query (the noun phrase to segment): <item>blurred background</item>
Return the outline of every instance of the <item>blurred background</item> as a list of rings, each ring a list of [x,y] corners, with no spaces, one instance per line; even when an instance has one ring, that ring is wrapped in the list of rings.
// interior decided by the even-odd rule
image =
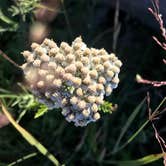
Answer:
[[[163,99],[165,87],[154,87],[150,85],[138,84],[136,81],[136,74],[140,74],[144,79],[161,81],[165,79],[166,69],[163,62],[166,53],[151,37],[156,36],[163,41],[160,31],[159,25],[153,16],[148,10],[149,7],[153,7],[150,0],[136,0],[132,1],[126,0],[78,0],[45,0],[41,1],[37,0],[6,0],[0,2],[0,49],[18,64],[20,65],[25,61],[21,53],[24,49],[29,49],[32,42],[41,43],[45,37],[53,39],[58,45],[62,40],[71,43],[76,37],[81,35],[84,41],[89,47],[104,48],[109,52],[115,52],[118,57],[123,63],[120,74],[120,82],[118,88],[106,100],[118,105],[117,110],[112,114],[103,114],[101,119],[95,123],[90,124],[85,128],[76,127],[71,123],[65,121],[60,112],[55,110],[49,111],[41,117],[34,119],[34,110],[28,110],[19,123],[39,140],[60,162],[69,165],[118,165],[115,161],[119,161],[134,160],[148,155],[161,153],[160,147],[156,139],[151,123],[148,123],[144,128],[131,143],[116,152],[115,149],[119,135],[126,124],[130,115],[132,114],[149,92],[151,102],[150,106],[153,112]],[[12,126],[0,110],[0,163],[8,164],[26,155],[37,151],[34,147],[30,146]],[[0,55],[0,93],[4,94],[6,89],[16,95],[23,92],[18,83],[24,84],[23,73]],[[142,125],[148,118],[148,108],[146,102],[143,102],[136,116],[131,123],[120,141],[119,145],[123,145]],[[40,154],[36,156],[28,159],[17,165],[35,165],[51,166],[52,164],[48,159]],[[164,140],[166,135],[165,114],[161,114],[154,122],[159,134]],[[21,107],[17,104],[10,106],[12,101],[9,99],[3,99],[9,106],[9,110],[14,117],[18,117],[22,112]],[[166,20],[166,1],[160,0],[160,12],[163,16],[163,20]],[[148,165],[161,166],[163,161],[162,159]]]

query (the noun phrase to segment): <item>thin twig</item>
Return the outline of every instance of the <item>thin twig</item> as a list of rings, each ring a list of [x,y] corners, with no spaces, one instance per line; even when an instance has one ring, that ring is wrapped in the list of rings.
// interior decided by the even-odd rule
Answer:
[[[113,32],[113,28],[109,28],[105,30],[96,36],[93,40],[91,46],[93,46],[105,36],[106,34],[111,33]]]
[[[153,128],[155,133],[155,137],[158,142],[163,153],[164,155],[165,153],[166,151],[166,144],[164,140],[159,134],[156,127],[155,126],[153,122],[156,118],[161,112],[160,110],[159,112],[159,109],[163,103],[164,100],[165,103],[165,98],[155,110],[153,113],[151,112],[150,103],[150,96],[148,92],[147,94],[147,102],[148,108],[149,120],[151,121],[152,125]],[[163,157],[164,161],[163,159],[164,166],[166,166],[166,155],[165,155]]]
[[[153,38],[156,42],[157,44],[161,46],[165,51],[166,49],[166,28],[164,27],[164,23],[162,18],[162,14],[160,14],[159,9],[159,0],[152,0],[153,10],[152,8],[148,8],[148,9],[155,18],[159,24],[161,32],[161,34],[165,41],[164,42],[160,42],[157,38],[153,36]]]
[[[1,49],[0,52],[0,53],[2,56],[4,58],[14,65],[16,67],[22,70],[21,67],[10,58],[9,59],[9,55],[8,57]]]
[[[117,42],[120,30],[121,26],[121,24],[119,22],[119,7],[120,3],[119,5],[119,0],[116,1],[116,6],[114,20],[114,28],[113,37],[113,41],[112,48],[115,53],[116,50]]]
[[[153,85],[154,87],[158,87],[165,86],[166,85],[166,81],[153,81],[142,78],[141,76],[137,74],[136,76],[136,80],[138,83],[147,84]]]
[[[159,0],[150,0],[152,1],[153,9],[152,8],[148,8],[148,9],[155,18],[159,24],[161,32],[162,37],[164,38],[164,42],[160,42],[157,37],[153,36],[152,36],[153,38],[159,46],[161,46],[165,51],[166,49],[166,28],[164,27],[164,23],[162,17],[162,16],[159,11]],[[159,87],[164,86],[166,85],[166,81],[153,81],[145,79],[144,79],[139,75],[137,73],[136,78],[136,80],[138,83],[149,84],[155,87]],[[163,60],[164,64],[166,64],[166,60],[164,58]]]
[[[63,6],[63,11],[65,18],[68,29],[69,34],[72,39],[73,35],[73,34],[71,26],[68,15],[66,9],[65,5],[64,0],[61,0],[62,8]]]

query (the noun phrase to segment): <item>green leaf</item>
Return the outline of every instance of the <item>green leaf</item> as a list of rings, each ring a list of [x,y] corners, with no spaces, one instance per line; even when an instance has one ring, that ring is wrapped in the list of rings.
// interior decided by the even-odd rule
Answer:
[[[114,164],[120,166],[140,166],[148,164],[156,161],[160,159],[166,155],[166,153],[162,153],[158,154],[152,154],[141,158],[136,160],[122,161],[110,161],[112,160],[108,161],[104,161],[105,164]]]
[[[1,33],[8,31],[16,31],[18,28],[18,23],[15,22],[8,17],[4,15],[1,9],[0,10],[0,20],[3,21],[6,25],[7,23],[7,27],[4,27],[0,26],[0,33]]]
[[[11,19],[4,15],[1,9],[0,10],[0,20],[1,20],[6,23],[9,24],[15,24],[15,22],[11,20]]]
[[[60,164],[58,160],[52,155],[54,154],[49,153],[49,151],[34,137],[27,131],[16,122],[6,108],[2,103],[1,101],[0,104],[2,108],[2,110],[10,122],[15,128],[23,137],[29,144],[35,147],[36,147],[37,150],[42,154],[48,158],[55,166],[59,166]]]
[[[36,113],[34,118],[37,119],[35,118],[39,118],[39,117],[44,115],[48,110],[48,109],[45,105],[41,105],[39,109],[37,111],[37,113]]]
[[[112,112],[114,109],[113,104],[107,101],[103,101],[105,102],[99,107],[99,110],[105,113],[112,113]]]
[[[30,13],[37,7],[41,0],[17,0],[14,6],[13,4],[8,10],[12,13],[12,17],[13,16],[19,15],[22,16],[23,21],[25,21],[26,17],[26,15]]]

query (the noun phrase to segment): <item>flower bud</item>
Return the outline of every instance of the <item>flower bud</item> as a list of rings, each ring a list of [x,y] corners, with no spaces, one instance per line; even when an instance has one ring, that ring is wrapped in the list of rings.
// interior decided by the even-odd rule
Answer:
[[[66,120],[70,122],[75,118],[74,114],[69,114],[66,118]]]
[[[81,88],[79,88],[76,90],[76,94],[80,97],[83,96],[83,92]]]
[[[46,77],[46,80],[50,82],[53,81],[54,77],[54,75],[50,74],[49,73]]]
[[[96,97],[96,103],[101,105],[102,104],[104,103],[103,99],[100,97]]]
[[[112,70],[108,70],[106,73],[109,78],[112,78],[114,76],[114,72]]]
[[[83,83],[87,85],[91,84],[91,78],[88,76],[86,76],[84,80],[83,78]]]
[[[34,59],[33,66],[38,67],[40,67],[41,61],[42,60],[37,59],[35,61]]]
[[[122,66],[122,62],[119,60],[117,60],[113,63],[116,63],[114,64],[120,68]]]
[[[44,54],[40,56],[40,59],[45,62],[49,62],[50,58],[48,55]]]
[[[106,86],[106,91],[105,89],[106,93],[106,96],[109,96],[112,92],[112,88],[110,86]]]
[[[75,74],[76,70],[76,68],[75,64],[70,64],[72,65],[67,66],[65,69],[66,72],[70,73]]]
[[[36,54],[40,56],[44,54],[45,54],[46,51],[45,50],[43,47],[39,46],[38,48],[37,46],[35,50],[34,50]]]
[[[47,75],[46,74],[49,72],[47,71],[42,69],[41,68],[38,72],[39,75],[43,77]]]
[[[55,57],[59,50],[58,48],[52,48],[49,52],[49,56],[52,57],[50,56]]]
[[[39,88],[43,88],[45,84],[44,85],[44,81],[41,81],[37,82],[37,87]]]
[[[32,50],[35,50],[38,46],[39,48],[39,44],[35,43],[32,43],[31,46]]]
[[[78,98],[74,96],[70,99],[70,103],[73,105],[76,105],[78,101]]]
[[[26,59],[33,54],[30,53],[32,52],[26,51],[25,51],[22,53],[23,55]]]
[[[79,109],[83,110],[83,108],[84,110],[86,106],[86,102],[83,100],[82,100],[78,102],[78,105]]]
[[[97,112],[98,111],[98,107],[97,104],[94,103],[91,107],[91,109],[93,112]]]
[[[59,79],[55,79],[53,82],[53,84],[55,87],[60,88],[62,84],[62,81]]]
[[[90,115],[90,111],[88,109],[84,109],[82,112],[82,114],[86,117],[88,117]]]
[[[118,77],[114,77],[112,80],[113,83],[118,84],[119,82],[119,78]]]
[[[57,66],[55,62],[49,62],[48,64],[48,68],[49,67],[53,69],[56,69]]]
[[[101,119],[100,118],[100,114],[98,112],[94,114],[93,117],[95,120]]]
[[[89,74],[92,79],[96,79],[98,76],[98,74],[96,70],[91,70],[89,73]]]
[[[94,103],[96,99],[96,97],[94,96],[88,96],[87,98],[89,103]]]
[[[99,83],[101,84],[105,84],[106,83],[106,79],[104,77],[100,76],[98,80]]]

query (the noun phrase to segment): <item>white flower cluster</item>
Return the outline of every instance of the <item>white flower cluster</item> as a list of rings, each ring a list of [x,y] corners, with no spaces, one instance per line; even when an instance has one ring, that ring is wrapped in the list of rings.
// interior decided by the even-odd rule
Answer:
[[[62,113],[69,122],[73,121],[76,126],[86,126],[90,122],[94,122],[100,118],[100,114],[98,110],[99,106],[103,103],[104,95],[110,95],[115,87],[116,88],[119,82],[118,74],[119,74],[122,63],[113,53],[109,54],[103,49],[88,48],[84,42],[82,41],[81,37],[77,37],[70,47],[67,42],[62,42],[58,48],[57,44],[53,41],[46,38],[41,45],[35,43],[31,44],[32,52],[26,51],[22,52],[27,62],[21,66],[24,72],[26,81],[28,84],[32,92],[39,100],[39,102],[46,104],[50,108],[62,108]]]

